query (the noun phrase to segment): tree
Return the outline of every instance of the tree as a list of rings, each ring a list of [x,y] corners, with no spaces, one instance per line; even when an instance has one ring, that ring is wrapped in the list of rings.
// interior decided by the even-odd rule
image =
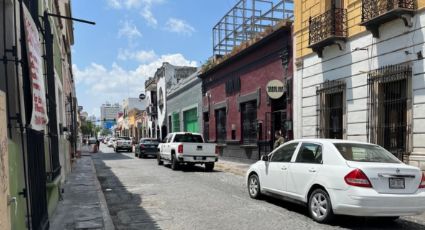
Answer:
[[[101,132],[101,134],[99,135],[103,136],[107,136],[112,134],[112,131],[109,129],[102,129]]]
[[[84,136],[88,136],[86,135],[92,136],[92,134],[94,130],[94,126],[92,122],[90,121],[82,121],[81,127],[81,131]]]

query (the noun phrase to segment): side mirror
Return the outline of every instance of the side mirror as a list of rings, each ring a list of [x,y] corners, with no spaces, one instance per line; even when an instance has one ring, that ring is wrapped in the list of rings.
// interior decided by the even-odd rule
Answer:
[[[262,161],[268,161],[269,159],[268,155],[263,155],[261,158]]]

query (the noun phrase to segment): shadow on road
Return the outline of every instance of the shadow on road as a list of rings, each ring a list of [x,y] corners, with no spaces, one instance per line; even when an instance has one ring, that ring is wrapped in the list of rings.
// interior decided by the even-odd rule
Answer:
[[[420,224],[404,219],[400,219],[393,221],[383,218],[360,217],[348,216],[336,216],[335,218],[329,225],[342,228],[353,229],[404,229],[408,230],[419,229],[425,229],[425,225]],[[305,216],[309,217],[308,211],[305,205],[298,204],[286,201],[273,197],[264,197],[263,200],[267,202],[281,207],[287,210],[292,212],[296,212]]]
[[[100,153],[92,156],[100,183],[107,202],[110,213],[116,229],[136,230],[137,229],[160,229],[156,222],[142,206],[143,204],[143,200],[140,194],[134,194],[128,191],[119,179],[105,163],[105,161],[116,160],[122,160],[131,159],[133,158],[117,153]]]
[[[216,170],[210,171],[206,171],[204,166],[198,165],[188,166],[190,165],[180,165],[177,171],[186,172],[184,173],[196,172],[213,173],[217,173],[222,171]],[[164,166],[171,169],[171,165],[169,164],[164,163]]]

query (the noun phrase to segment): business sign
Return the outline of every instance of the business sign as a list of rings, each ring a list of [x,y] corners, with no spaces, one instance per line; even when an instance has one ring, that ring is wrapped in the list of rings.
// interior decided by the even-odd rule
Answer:
[[[43,73],[42,50],[42,46],[40,40],[39,33],[30,13],[24,4],[24,19],[25,39],[27,50],[28,61],[29,69],[29,75],[31,83],[32,96],[33,106],[31,120],[31,128],[39,131],[43,131],[48,121],[45,92],[44,78]]]
[[[282,97],[284,93],[285,89],[284,84],[282,81],[278,80],[272,80],[270,81],[269,81],[266,87],[266,91],[268,96],[273,99],[278,99]]]
[[[114,121],[104,121],[103,124],[103,128],[106,129],[111,129],[115,124],[116,126],[116,122]]]

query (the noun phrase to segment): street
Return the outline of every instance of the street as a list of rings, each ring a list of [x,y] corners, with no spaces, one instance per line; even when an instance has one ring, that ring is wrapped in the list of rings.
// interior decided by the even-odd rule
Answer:
[[[425,229],[425,219],[409,217],[401,219],[394,222],[385,222],[379,219],[338,216],[332,225],[322,225],[314,222],[307,215],[306,207],[282,201],[272,198],[265,198],[261,200],[254,200],[249,197],[244,181],[244,177],[221,171],[205,172],[203,167],[182,168],[178,171],[172,171],[168,165],[158,167],[156,159],[139,159],[134,157],[134,153],[114,153],[112,149],[102,144],[100,148],[101,152],[92,156],[99,179],[116,229],[383,229]]]

